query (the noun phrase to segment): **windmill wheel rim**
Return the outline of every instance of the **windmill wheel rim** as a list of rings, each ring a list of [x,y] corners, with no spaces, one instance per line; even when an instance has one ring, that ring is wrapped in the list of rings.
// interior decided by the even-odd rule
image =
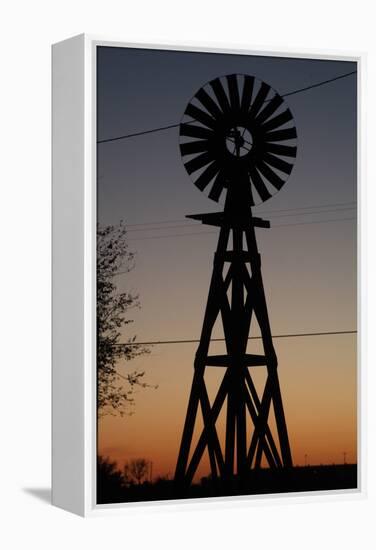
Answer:
[[[217,202],[225,195],[224,191],[236,185],[236,179],[241,172],[243,181],[248,181],[247,198],[250,206],[261,204],[277,193],[286,183],[293,169],[297,151],[297,134],[293,116],[286,102],[280,94],[268,84],[255,76],[239,73],[234,73],[215,78],[202,86],[192,97],[188,103],[179,126],[179,138],[180,150],[185,168],[192,181],[200,191],[208,192],[208,197]]]

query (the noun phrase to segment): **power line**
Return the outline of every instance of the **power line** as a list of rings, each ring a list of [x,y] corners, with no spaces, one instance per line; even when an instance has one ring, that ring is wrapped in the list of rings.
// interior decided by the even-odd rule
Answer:
[[[181,124],[179,122],[178,124],[174,124],[161,127],[139,132],[129,134],[112,138],[105,139],[96,141],[98,145],[99,144],[111,142],[139,136],[142,135],[161,131],[177,127]]]
[[[272,220],[274,218],[299,216],[314,215],[318,215],[324,213],[343,212],[357,208],[354,206],[349,207],[345,207],[341,208],[324,210],[320,210],[298,213],[297,212],[284,214],[276,214],[269,216]],[[191,228],[198,225],[194,223],[167,226],[157,227],[148,227],[144,228],[128,229],[127,232],[130,233],[144,231],[157,231],[169,229],[186,228]]]
[[[286,97],[301,92],[305,91],[324,85],[335,81],[346,77],[351,75],[357,73],[357,71],[353,71],[348,73],[347,73],[315,84],[305,87],[295,91],[289,92],[283,95],[282,97]]]
[[[197,231],[187,233],[173,234],[144,237],[136,237],[128,240],[131,241],[138,241],[142,240],[157,239],[177,237],[183,237],[195,235],[200,235],[217,234],[217,231]],[[284,227],[302,225],[306,225],[317,224],[338,222],[354,220],[357,218],[353,215],[352,217],[323,220],[303,222],[292,223],[282,224],[273,224],[272,228],[279,227]],[[120,273],[115,274],[119,275]]]
[[[158,236],[142,237],[137,237],[133,239],[129,239],[129,241],[142,240],[156,239],[178,237],[192,236],[197,235],[202,235],[215,234],[218,232],[212,231],[199,231],[197,232],[184,233],[178,234],[162,235]],[[280,227],[301,225],[305,225],[335,222],[347,221],[356,219],[356,217],[348,217],[350,218],[345,218],[326,220],[321,220],[306,222],[302,222],[283,224],[276,224],[271,227]],[[129,273],[128,271],[120,271],[113,274],[113,276],[118,276]],[[162,228],[165,229],[170,229],[168,228]]]
[[[292,223],[284,224],[275,224],[271,227],[283,227],[301,225],[307,225],[325,223],[338,222],[354,220],[356,219],[356,216],[350,216],[352,217],[323,220],[319,220],[303,222]]]
[[[134,239],[128,239],[131,241],[143,241],[149,239],[160,239],[172,237],[188,237],[192,235],[213,235],[217,233],[214,231],[197,231],[193,233],[178,233],[171,235],[160,235],[152,237],[137,237]],[[339,222],[353,220],[357,219],[353,216],[349,218],[341,218],[330,220],[321,220],[306,222],[288,223],[276,224],[271,227],[290,227],[296,225],[308,225],[320,223]],[[119,271],[113,274],[114,278],[120,275],[124,275],[125,273],[129,273],[129,271]],[[166,227],[165,227],[159,229],[169,229],[171,228]],[[193,226],[188,227],[194,227]]]
[[[273,215],[274,213],[287,212],[291,212],[301,210],[313,209],[339,207],[343,207],[351,205],[356,205],[356,201],[348,201],[350,202],[336,203],[331,203],[315,205],[310,205],[293,208],[285,209],[276,209],[257,212],[261,216]],[[185,218],[179,218],[181,219],[167,220],[163,220],[148,222],[143,222],[131,224],[127,224],[127,228],[132,227],[163,224],[174,223],[178,223],[185,220]]]
[[[310,205],[293,208],[285,209],[275,209],[267,211],[261,211],[260,210],[259,215],[267,215],[282,212],[289,212],[297,210],[318,209],[322,208],[326,208],[343,207],[351,205],[356,205],[356,201],[348,201],[350,202],[336,203],[329,203],[317,205]]]
[[[296,333],[282,334],[272,335],[272,338],[289,338],[304,337],[327,336],[340,335],[357,334],[357,330],[349,330],[345,331],[334,331],[320,332],[300,333]],[[201,341],[198,339],[188,339],[184,340],[168,340],[137,342],[129,342],[112,344],[115,346],[125,346],[148,345],[161,345],[198,343]],[[247,338],[250,340],[257,340],[262,339],[262,336],[252,336]],[[221,342],[226,340],[223,338],[212,338],[211,341],[214,342]]]
[[[107,139],[97,140],[97,144],[107,143],[130,138],[152,133],[162,131],[180,126],[180,122],[178,123],[160,127],[143,131],[128,134]],[[315,88],[319,87],[349,76],[356,73],[358,71],[353,71],[348,73],[334,77],[330,79],[313,84],[281,95],[281,97],[285,97],[309,90]],[[267,99],[264,103],[268,102]]]

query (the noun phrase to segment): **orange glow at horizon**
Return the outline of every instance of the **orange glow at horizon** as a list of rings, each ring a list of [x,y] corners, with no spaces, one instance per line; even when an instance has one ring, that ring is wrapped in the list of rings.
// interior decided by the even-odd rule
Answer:
[[[279,376],[294,465],[336,464],[357,462],[356,335],[339,335],[334,337],[294,338],[274,341],[279,361]],[[153,463],[153,478],[164,476],[173,477],[181,438],[193,373],[193,359],[195,351],[195,343],[153,347],[149,356],[143,356],[132,362],[132,370],[136,367],[146,370],[147,381],[152,384],[158,383],[158,389],[140,389],[135,396],[134,414],[130,416],[106,416],[98,422],[98,453],[117,462],[119,468],[123,468],[124,463],[135,458],[145,458]],[[205,377],[211,402],[224,372],[221,368],[207,367]],[[251,371],[257,390],[261,394],[265,378],[264,367],[257,367]],[[196,480],[209,473],[209,465],[206,455],[198,468]],[[219,435],[223,439],[224,427],[223,416],[217,423]],[[221,344],[212,344],[212,351],[220,352]],[[248,348],[254,351],[258,341],[253,341]],[[277,442],[271,414],[270,426]],[[122,372],[126,372],[127,366],[125,362]]]

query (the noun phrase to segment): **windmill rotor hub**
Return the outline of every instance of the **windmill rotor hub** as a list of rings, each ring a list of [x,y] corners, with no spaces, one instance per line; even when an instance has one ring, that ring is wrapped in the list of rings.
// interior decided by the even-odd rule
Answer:
[[[242,157],[250,153],[253,146],[253,140],[251,132],[245,127],[238,124],[229,130],[226,136],[226,148],[233,156],[238,157]]]

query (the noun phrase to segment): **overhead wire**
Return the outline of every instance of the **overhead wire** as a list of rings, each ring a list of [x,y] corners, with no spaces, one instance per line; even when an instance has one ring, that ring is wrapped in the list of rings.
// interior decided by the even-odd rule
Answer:
[[[197,231],[199,232],[184,233],[153,236],[138,237],[127,239],[130,241],[136,241],[154,239],[158,239],[174,237],[183,237],[195,235],[201,235],[216,234],[216,231]],[[273,224],[272,227],[284,227],[300,225],[309,225],[314,224],[329,223],[347,221],[354,220],[357,218],[354,216],[350,217],[325,220],[319,220],[313,221],[301,222],[282,224]]]
[[[317,332],[295,333],[289,333],[272,335],[272,339],[286,338],[309,337],[320,336],[357,334],[357,330],[345,330],[341,331],[325,331]],[[119,346],[156,345],[187,344],[194,343],[198,343],[201,341],[198,339],[182,339],[180,340],[159,340],[155,341],[133,342],[128,342],[116,343],[112,346]],[[211,338],[211,342],[225,342],[225,338]],[[262,339],[262,335],[258,336],[252,336],[248,337],[248,340],[258,340]]]
[[[299,216],[313,215],[317,215],[329,213],[341,212],[345,212],[349,210],[353,210],[356,206],[351,206],[347,207],[343,207],[335,209],[321,210],[311,211],[298,213],[298,212],[289,213],[285,214],[276,214],[268,217],[272,219],[277,218],[281,218]],[[158,231],[171,229],[184,228],[191,228],[197,226],[194,221],[193,223],[166,226],[158,227],[139,227],[135,229],[131,228],[126,231],[129,233],[148,231]]]
[[[275,209],[264,211],[259,211],[257,215],[263,216],[267,216],[275,214],[273,213],[289,212],[293,212],[302,210],[315,209],[328,208],[341,207],[345,207],[351,205],[356,206],[356,201],[349,201],[347,202],[337,203],[333,203],[310,205],[302,206],[293,208],[283,209]],[[126,224],[127,228],[130,228],[142,226],[156,225],[174,223],[178,223],[186,220],[186,218],[179,218],[181,219],[166,220],[162,220],[147,222],[142,222],[130,224]],[[324,209],[323,213],[326,211]],[[130,231],[130,229],[127,230]]]
[[[181,126],[180,125],[180,121],[179,123],[172,124],[142,131],[136,132],[131,133],[110,138],[103,139],[97,140],[97,144],[108,143],[131,138],[136,137],[143,135],[162,131]],[[330,83],[347,77],[358,72],[356,71],[353,71],[322,81],[282,94],[281,97],[285,97],[293,95],[313,89]],[[268,100],[264,101],[268,103]]]

